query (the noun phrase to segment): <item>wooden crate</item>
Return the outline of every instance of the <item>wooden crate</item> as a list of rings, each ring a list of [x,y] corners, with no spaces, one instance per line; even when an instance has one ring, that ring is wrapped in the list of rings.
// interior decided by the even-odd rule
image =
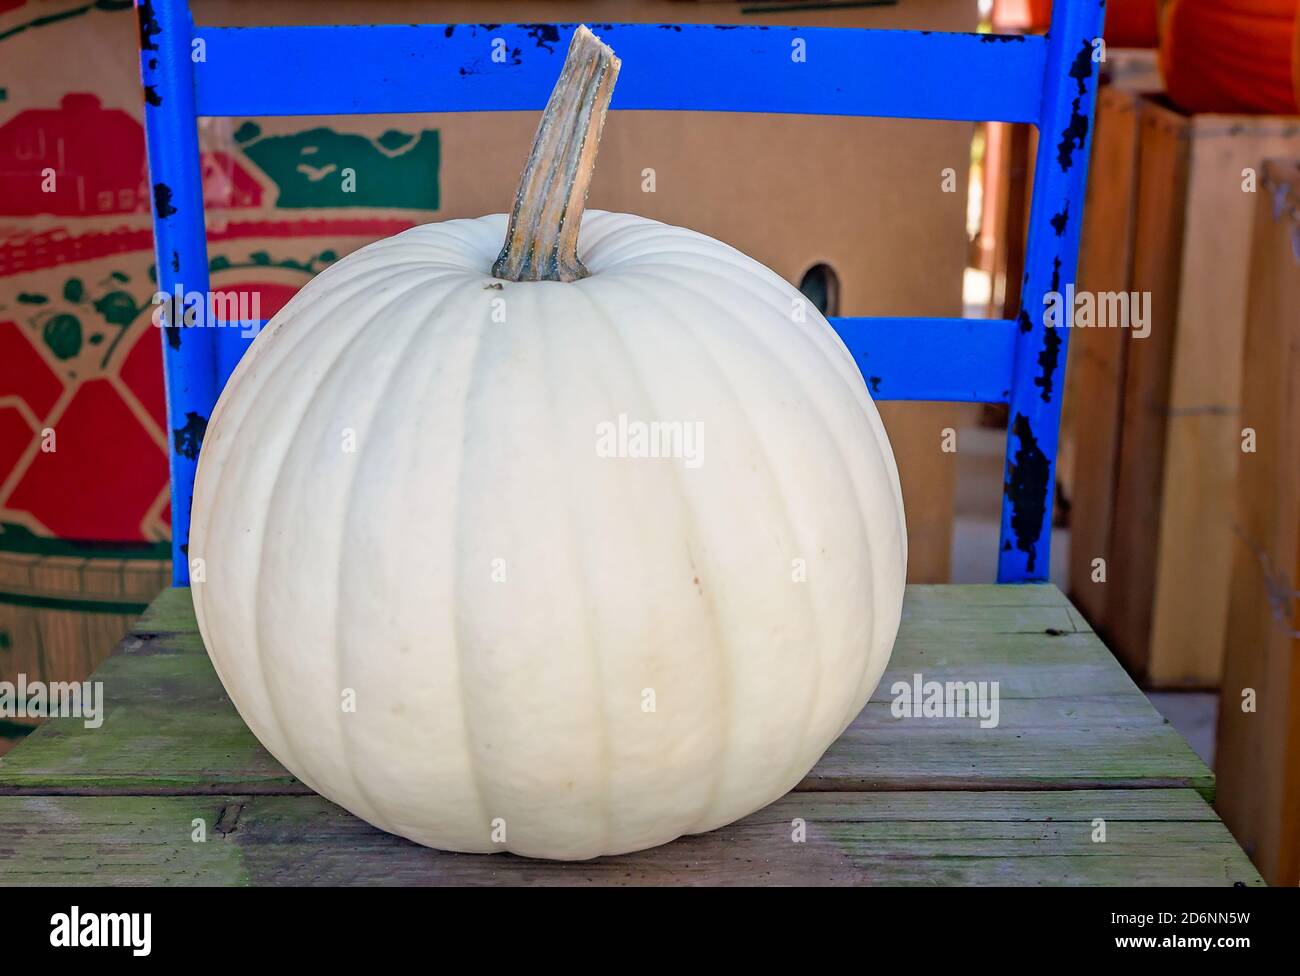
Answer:
[[[1062,442],[1071,455],[1070,525],[1071,535],[1069,576],[1073,600],[1096,626],[1107,619],[1105,602],[1109,587],[1094,581],[1094,559],[1111,560],[1110,536],[1119,445],[1127,339],[1118,329],[1083,329],[1072,335],[1067,378],[1068,428],[1063,430]],[[1136,211],[1138,142],[1142,100],[1136,93],[1106,86],[1099,91],[1094,142],[1081,245],[1079,288],[1092,291],[1108,290],[1117,282],[1131,282]]]
[[[1300,605],[1296,602],[1300,576],[1300,159],[1265,166],[1266,193],[1259,193],[1252,254],[1249,313],[1245,338],[1241,425],[1255,430],[1256,450],[1241,455],[1223,685],[1218,734],[1217,764],[1222,784],[1217,805],[1224,819],[1269,883],[1295,885],[1300,883]],[[1253,691],[1255,711],[1246,710],[1243,696]]]
[[[1087,290],[1151,293],[1152,327],[1148,338],[1136,340],[1124,329],[1078,329],[1072,339],[1079,371],[1075,388],[1081,430],[1071,560],[1071,593],[1131,671],[1155,687],[1217,687],[1221,673],[1240,424],[1240,372],[1246,305],[1249,248],[1255,198],[1244,183],[1266,157],[1300,152],[1300,119],[1182,114],[1157,97],[1108,90],[1102,94],[1098,131],[1098,160],[1085,236],[1082,279]],[[1105,559],[1105,582],[1093,582],[1096,558]]]

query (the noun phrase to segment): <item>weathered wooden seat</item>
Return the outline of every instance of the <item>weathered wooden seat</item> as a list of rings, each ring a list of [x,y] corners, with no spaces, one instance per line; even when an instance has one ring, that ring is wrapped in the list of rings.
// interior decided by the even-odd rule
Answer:
[[[187,589],[166,590],[93,678],[105,682],[105,721],[93,731],[76,719],[50,720],[0,763],[0,884],[434,884],[999,884],[1256,885],[1260,878],[1212,809],[1214,776],[1144,698],[1061,592],[1053,586],[910,586],[900,636],[887,674],[867,707],[796,791],[737,824],[636,854],[569,864],[498,855],[459,855],[433,851],[379,831],[315,794],[285,771],[255,740],[226,698],[198,635]],[[918,675],[927,681],[998,682],[998,725],[983,729],[978,718],[895,717],[891,688]],[[200,820],[206,840],[193,839]]]

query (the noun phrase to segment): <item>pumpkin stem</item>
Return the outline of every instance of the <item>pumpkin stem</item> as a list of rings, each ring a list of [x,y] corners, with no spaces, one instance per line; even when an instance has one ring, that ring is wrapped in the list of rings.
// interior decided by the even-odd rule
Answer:
[[[590,274],[577,257],[578,236],[603,124],[621,62],[584,24],[575,31],[563,67],[536,132],[531,154],[520,180],[503,249],[492,268],[493,276],[511,281],[576,281]]]

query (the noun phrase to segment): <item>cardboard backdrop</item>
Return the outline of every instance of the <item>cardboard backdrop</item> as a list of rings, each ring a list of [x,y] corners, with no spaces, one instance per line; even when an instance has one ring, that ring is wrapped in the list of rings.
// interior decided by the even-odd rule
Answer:
[[[0,559],[0,681],[18,672],[54,680],[82,678],[168,578],[167,423],[158,335],[151,322],[154,275],[135,15],[129,0],[0,0]],[[897,120],[624,112],[610,114],[589,204],[686,225],[734,244],[796,283],[817,263],[833,269],[842,313],[959,315],[971,125]],[[314,273],[371,240],[426,221],[506,210],[537,121],[532,112],[451,115],[201,120],[201,138],[212,288],[256,295],[269,318]],[[971,0],[928,0],[895,7],[750,15],[740,3],[493,2],[490,15],[499,21],[689,21],[973,29],[977,12]],[[960,407],[886,404],[883,411],[902,469],[911,541],[911,579],[946,579],[951,528],[952,458],[939,450],[943,427],[956,424]],[[200,2],[192,4],[198,22],[219,24],[473,21],[490,5],[464,2]]]

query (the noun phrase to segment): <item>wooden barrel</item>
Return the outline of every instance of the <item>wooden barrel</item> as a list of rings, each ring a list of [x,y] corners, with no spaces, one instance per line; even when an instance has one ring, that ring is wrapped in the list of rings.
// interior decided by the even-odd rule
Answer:
[[[30,681],[82,681],[109,654],[136,617],[170,580],[169,543],[131,545],[87,545],[39,536],[10,525],[0,532],[0,680],[13,681],[21,673]],[[11,723],[36,724],[40,719],[6,716]]]

